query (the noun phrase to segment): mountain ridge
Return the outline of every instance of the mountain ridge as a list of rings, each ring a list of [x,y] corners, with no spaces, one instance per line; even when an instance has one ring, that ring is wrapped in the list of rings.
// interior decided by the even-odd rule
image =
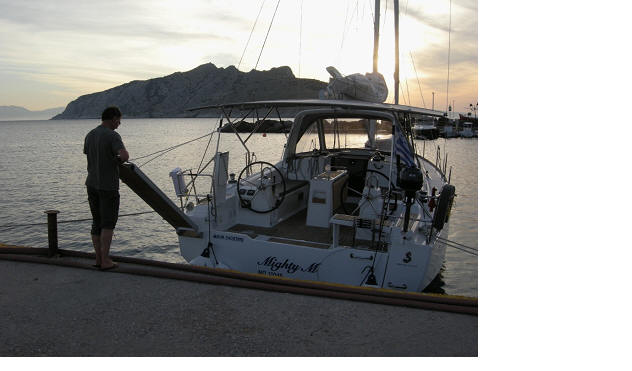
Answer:
[[[185,72],[177,72],[161,77],[144,80],[134,80],[106,90],[81,96],[68,104],[62,113],[57,115],[52,119],[79,119],[98,118],[105,107],[113,105],[120,107],[124,117],[135,118],[184,117],[202,117],[216,115],[208,111],[185,111],[191,108],[230,102],[281,99],[301,99],[318,98],[318,92],[328,84],[314,79],[301,79],[296,77],[288,66],[275,67],[267,71],[252,70],[248,72],[241,72],[233,66],[218,68],[212,63],[207,63]]]

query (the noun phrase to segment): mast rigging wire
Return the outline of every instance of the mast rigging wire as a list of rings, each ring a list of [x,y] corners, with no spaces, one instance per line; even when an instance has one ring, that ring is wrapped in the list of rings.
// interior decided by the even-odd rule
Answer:
[[[276,5],[275,10],[268,29],[258,57],[256,64],[254,68],[256,70],[257,67],[262,53],[265,47],[266,42],[272,26],[274,20],[277,13],[278,8],[280,3],[280,0],[278,0]]]
[[[205,159],[205,157],[212,141],[214,132],[212,132],[207,143],[204,153],[201,159],[197,170],[196,173],[199,174],[202,167],[202,165]]]
[[[414,59],[412,53],[413,52],[409,52],[416,77],[420,93],[423,105],[423,108],[426,108],[426,106],[422,90],[419,78],[417,72]]]
[[[238,64],[237,68],[238,70],[240,66],[244,56],[250,40],[260,15],[266,0],[263,0],[257,16],[254,23],[250,33],[249,37],[242,53],[242,55]]]
[[[410,104],[406,102],[406,98],[404,94],[403,85],[404,84],[400,84],[399,87],[400,92],[401,94],[402,100],[403,100],[405,105],[409,105]]]
[[[213,135],[214,131],[197,138],[188,141],[168,148],[154,152],[154,153],[133,159],[128,161],[133,161],[151,156],[155,154],[159,154],[158,155],[154,157],[140,165],[137,167],[139,168],[154,160],[171,151],[179,147],[197,140],[201,139],[210,135]]]
[[[340,45],[337,58],[337,64],[340,64],[340,60],[342,55],[342,51],[346,34],[347,30],[348,23],[349,17],[348,19],[349,13],[350,4],[351,3],[347,2],[347,6],[345,14],[345,23],[344,21],[342,36]]]
[[[450,63],[451,41],[451,10],[452,0],[450,0],[449,17],[449,32],[448,59],[447,77],[446,96],[446,112],[448,112],[449,106],[449,91],[450,69]]]
[[[181,146],[192,142],[203,138],[213,134],[214,131],[213,131],[197,138],[195,138],[186,142],[170,147],[142,156],[129,160],[129,162],[135,161],[141,159],[157,154],[161,152],[174,149]]]
[[[382,28],[380,29],[385,29],[385,26],[386,18],[388,14],[388,0],[386,0],[385,3],[385,7],[383,19]]]

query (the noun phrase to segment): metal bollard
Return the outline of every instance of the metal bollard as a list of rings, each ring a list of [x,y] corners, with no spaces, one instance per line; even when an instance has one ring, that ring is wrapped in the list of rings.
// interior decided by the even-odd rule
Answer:
[[[57,222],[57,214],[60,212],[56,210],[49,210],[45,211],[48,217],[48,229],[49,257],[57,255],[58,249],[58,245]]]

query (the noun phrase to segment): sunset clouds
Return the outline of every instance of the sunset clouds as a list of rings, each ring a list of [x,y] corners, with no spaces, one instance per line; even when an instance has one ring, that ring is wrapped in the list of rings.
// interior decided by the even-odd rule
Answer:
[[[42,109],[66,104],[81,95],[103,90],[134,80],[143,80],[191,69],[201,64],[211,62],[220,67],[238,64],[263,0],[239,1],[111,1],[107,2],[64,0],[54,2],[42,0],[0,0],[0,79],[4,88],[0,91],[0,105],[19,105],[31,109]],[[372,66],[374,0],[326,1],[281,1],[257,68],[261,70],[284,65],[289,66],[297,76],[328,81],[326,67],[333,64],[344,74],[369,72]],[[449,0],[400,0],[400,79],[404,90],[399,102],[422,106],[418,87],[420,82],[426,104],[430,104],[432,90],[437,92],[437,109],[444,109],[447,77]],[[477,1],[453,0],[450,67],[450,100],[457,99],[456,110],[477,100],[478,79]],[[392,91],[393,71],[393,1],[383,1],[381,15],[380,69]],[[254,68],[276,6],[277,0],[266,0],[240,67],[243,72]],[[415,67],[421,82],[416,81]]]

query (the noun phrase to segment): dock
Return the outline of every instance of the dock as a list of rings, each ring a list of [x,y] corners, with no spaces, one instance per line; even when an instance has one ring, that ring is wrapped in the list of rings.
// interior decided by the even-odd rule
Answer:
[[[191,266],[185,267],[172,263],[147,264],[143,259],[113,257],[120,267],[110,271],[101,271],[94,267],[94,254],[63,251],[49,257],[46,249],[20,248],[0,244],[0,277],[3,283],[0,293],[0,356],[315,356],[453,356],[474,357],[478,356],[478,315],[458,313],[412,307],[404,301],[392,301],[387,292],[378,293],[375,303],[360,298],[361,292],[347,299],[325,296],[308,290],[300,291],[290,288],[275,292],[260,282],[250,287],[234,283],[235,277],[220,277]],[[406,306],[383,304],[399,302]]]

